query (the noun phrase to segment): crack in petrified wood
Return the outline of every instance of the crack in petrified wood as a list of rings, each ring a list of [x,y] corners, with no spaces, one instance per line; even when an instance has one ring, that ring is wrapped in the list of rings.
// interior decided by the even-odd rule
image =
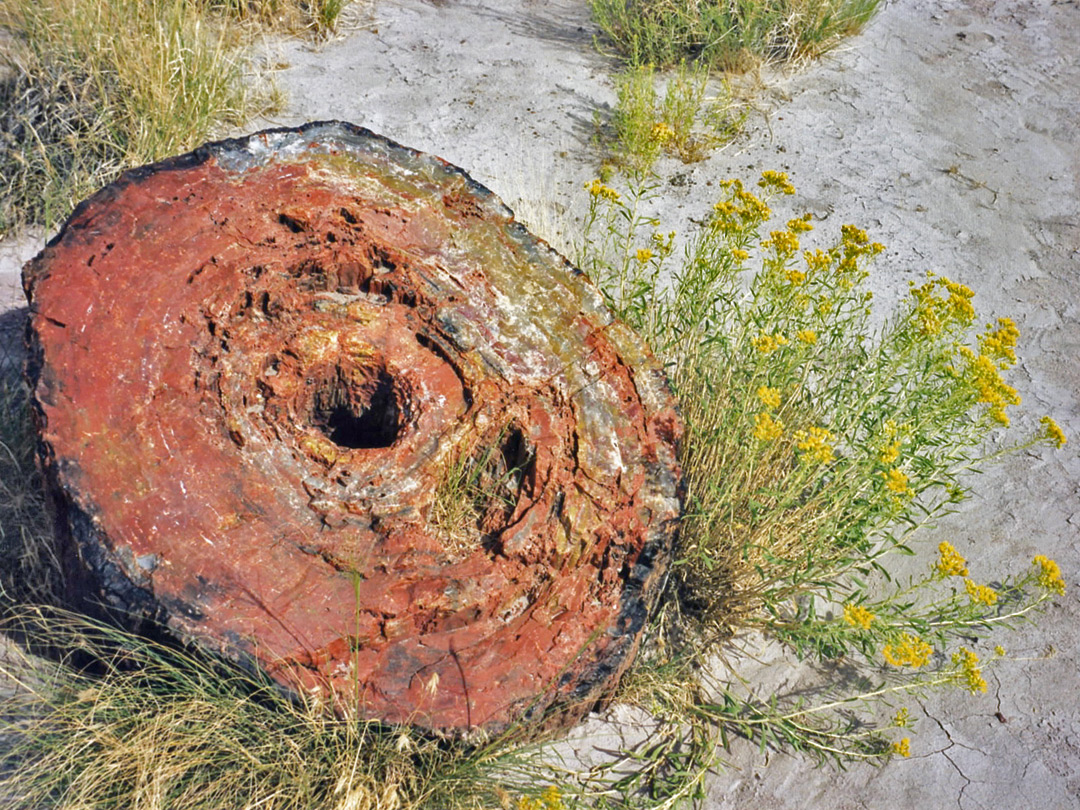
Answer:
[[[288,687],[331,689],[342,711],[449,732],[495,730],[553,709],[568,721],[611,688],[630,658],[662,580],[681,506],[675,446],[681,430],[662,372],[637,337],[610,316],[592,282],[515,222],[510,211],[458,169],[351,126],[329,121],[210,145],[184,157],[128,173],[80,206],[60,234],[23,272],[32,315],[30,371],[61,531],[89,571],[90,594],[123,611],[162,620],[180,637],[261,666]],[[475,515],[475,543],[450,545],[430,516],[440,476],[458,459],[481,452],[515,474],[491,506]]]

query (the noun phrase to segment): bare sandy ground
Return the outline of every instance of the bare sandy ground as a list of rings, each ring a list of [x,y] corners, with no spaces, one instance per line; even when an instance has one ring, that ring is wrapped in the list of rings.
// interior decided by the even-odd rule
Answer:
[[[1012,380],[1023,395],[1027,418],[1013,420],[1019,431],[1033,430],[1040,415],[1052,414],[1072,440],[1063,451],[1036,450],[1015,456],[979,477],[976,497],[920,541],[923,567],[942,537],[954,543],[984,581],[1022,569],[1039,552],[1059,561],[1069,587],[1033,625],[975,646],[983,654],[999,640],[1018,659],[994,670],[986,696],[943,692],[907,702],[918,721],[911,758],[877,768],[819,769],[802,757],[737,744],[710,782],[708,808],[1071,808],[1080,807],[1080,466],[1080,306],[1080,5],[1076,1],[902,0],[887,4],[863,34],[798,74],[764,76],[747,129],[734,144],[696,165],[660,164],[666,180],[661,213],[668,226],[686,231],[713,203],[716,181],[733,175],[752,181],[763,168],[787,170],[801,193],[780,216],[811,210],[822,236],[835,236],[841,223],[857,223],[890,248],[875,265],[877,300],[894,301],[930,269],[975,288],[979,313],[1013,316],[1022,331],[1022,361]],[[318,49],[295,41],[269,44],[266,58],[285,65],[276,75],[291,100],[276,124],[333,118],[349,120],[460,165],[503,197],[539,235],[568,249],[584,204],[583,184],[595,175],[600,159],[593,116],[614,104],[613,60],[595,51],[589,14],[577,0],[382,0],[351,11],[352,26],[342,36]],[[783,691],[802,683],[806,672],[766,650],[763,664],[743,657],[739,673]],[[0,244],[0,302],[19,304],[14,284],[18,267],[39,245],[32,239]],[[606,728],[592,722],[576,744],[586,748]]]

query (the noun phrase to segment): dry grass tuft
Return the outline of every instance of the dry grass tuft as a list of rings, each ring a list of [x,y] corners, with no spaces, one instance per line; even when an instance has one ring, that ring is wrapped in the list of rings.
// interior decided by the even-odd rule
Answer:
[[[821,55],[846,36],[856,33],[874,15],[880,0],[750,0],[734,3],[723,0],[589,0],[593,16],[606,37],[620,54],[633,65],[672,66],[690,58],[715,69],[738,71],[749,69],[764,62],[796,62]]]
[[[116,176],[118,171],[185,151],[277,104],[274,94],[251,80],[241,52],[242,37],[201,4],[180,0],[9,0],[0,7],[0,26],[12,35],[0,55],[10,75],[0,83],[0,205],[0,233],[24,223],[53,225],[67,215],[75,202]]]

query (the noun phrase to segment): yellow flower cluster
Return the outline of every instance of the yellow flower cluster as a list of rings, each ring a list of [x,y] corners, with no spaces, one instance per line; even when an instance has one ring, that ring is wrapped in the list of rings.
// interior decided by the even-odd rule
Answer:
[[[803,216],[789,220],[787,224],[788,230],[794,233],[803,233],[813,230],[813,226],[811,223],[812,215],[806,212]]]
[[[786,173],[766,170],[762,174],[757,186],[767,189],[774,190],[787,195],[793,195],[795,192],[795,187],[790,183]]]
[[[764,405],[771,409],[779,408],[781,401],[781,396],[778,388],[765,386],[760,386],[757,391],[757,397]]]
[[[751,343],[755,349],[763,354],[768,355],[774,352],[780,347],[788,345],[789,340],[780,333],[770,335],[763,333],[758,336],[751,339]]]
[[[939,559],[936,565],[938,572],[943,576],[961,576],[966,577],[968,572],[966,561],[948,541],[943,541],[938,545]]]
[[[736,233],[759,225],[771,218],[771,210],[766,203],[752,193],[746,191],[740,179],[724,180],[720,185],[727,190],[728,199],[717,202],[713,207],[713,215],[710,225],[715,229],[727,234]]]
[[[817,333],[811,329],[804,329],[796,331],[796,337],[799,341],[809,345],[814,345],[817,341]]]
[[[801,430],[797,431],[795,435],[797,448],[816,462],[824,464],[834,459],[834,449],[831,443],[835,438],[828,430],[814,426],[807,431]]]
[[[782,231],[774,231],[770,232],[770,238],[762,241],[761,245],[763,249],[774,249],[778,257],[785,258],[793,255],[799,250],[800,246],[799,240],[797,234],[788,230]]]
[[[1011,318],[998,318],[998,329],[991,329],[991,325],[987,326],[988,331],[978,338],[981,355],[987,356],[996,361],[1001,368],[1009,368],[1017,362],[1015,351],[1020,332]]]
[[[653,126],[651,132],[651,139],[655,142],[661,145],[665,145],[675,139],[676,134],[674,129],[668,123],[661,121],[657,121]]]
[[[639,263],[644,264],[651,260],[654,255],[653,251],[647,248],[639,248],[636,252],[635,257]]]
[[[753,435],[756,440],[764,442],[774,441],[782,436],[784,427],[780,420],[774,420],[770,414],[766,412],[755,414],[755,424]]]
[[[908,666],[916,669],[925,665],[932,655],[933,649],[930,645],[917,636],[904,633],[898,643],[885,646],[882,651],[883,656],[888,663],[894,666]]]
[[[970,288],[944,277],[939,277],[932,273],[928,273],[929,281],[921,286],[912,288],[911,292],[916,302],[916,314],[919,320],[921,332],[928,336],[936,336],[946,329],[959,325],[965,327],[971,324],[975,316],[975,312],[970,300],[974,294]],[[947,297],[939,297],[939,290],[947,292]]]
[[[908,727],[910,724],[910,715],[909,711],[905,706],[904,708],[899,709],[895,715],[893,721],[893,726],[900,728]]]
[[[658,250],[662,252],[667,253],[671,251],[673,246],[676,235],[676,231],[671,231],[666,234],[655,232],[651,235],[651,240]]]
[[[1020,405],[1021,399],[1016,389],[1004,382],[999,371],[999,365],[990,357],[984,354],[976,355],[970,348],[962,346],[957,350],[967,362],[966,376],[969,382],[978,392],[978,402],[990,405],[989,413],[990,417],[1004,426],[1008,426],[1010,421],[1004,410],[1008,405]]]
[[[881,452],[880,459],[882,464],[890,465],[896,462],[899,457],[901,444],[901,440],[895,439],[884,447]]]
[[[750,254],[746,250],[737,248],[731,250],[731,254],[736,260],[740,261],[744,261],[748,259]]]
[[[959,651],[952,656],[953,663],[961,668],[958,678],[962,680],[971,694],[975,694],[979,692],[985,693],[987,689],[987,684],[978,666],[979,658],[975,653],[961,646]]]
[[[871,242],[864,230],[850,224],[841,226],[841,244],[839,248],[830,251],[830,258],[836,265],[840,287],[846,290],[851,288],[855,282],[860,280],[867,275],[865,271],[859,273],[859,259],[866,256],[875,256],[884,250],[884,246],[879,243]]]
[[[908,478],[900,469],[894,468],[887,472],[883,472],[882,475],[885,481],[885,485],[888,490],[898,495],[913,495],[912,491],[909,486],[908,482]]]
[[[998,594],[994,589],[988,586],[975,584],[971,579],[965,578],[965,584],[966,592],[973,603],[980,603],[986,606],[991,606],[997,603],[998,599]]]
[[[807,277],[806,273],[798,270],[788,270],[785,275],[788,281],[794,286],[798,286],[802,284],[806,281]]]
[[[595,179],[584,186],[591,196],[595,198],[605,199],[611,201],[617,201],[621,198],[617,191],[606,185],[600,179]]]
[[[1043,431],[1042,436],[1059,448],[1063,447],[1068,441],[1064,432],[1050,416],[1044,416],[1039,420],[1043,426]]]
[[[1059,567],[1056,562],[1043,555],[1037,555],[1033,560],[1033,564],[1039,567],[1040,570],[1037,576],[1037,580],[1040,586],[1046,590],[1060,595],[1064,593],[1065,587],[1065,583]]]
[[[905,757],[910,757],[911,753],[910,746],[910,738],[904,737],[898,742],[894,742],[891,747],[892,753]]]
[[[843,615],[844,621],[853,626],[866,630],[870,629],[872,623],[875,617],[873,613],[859,605],[845,604],[843,607]]]
[[[537,797],[523,796],[519,799],[518,806],[518,810],[565,810],[566,806],[563,801],[560,790],[555,786],[549,786]]]
[[[812,275],[826,270],[831,266],[832,258],[829,254],[817,248],[814,252],[806,251],[803,252],[803,258],[808,270]]]

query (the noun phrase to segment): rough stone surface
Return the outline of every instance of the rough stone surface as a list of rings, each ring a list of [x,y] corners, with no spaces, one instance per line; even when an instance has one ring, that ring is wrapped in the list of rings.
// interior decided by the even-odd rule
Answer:
[[[628,663],[663,578],[681,504],[675,449],[681,430],[662,371],[636,336],[609,315],[593,283],[513,220],[511,211],[456,167],[348,125],[330,121],[208,145],[186,156],[128,173],[84,203],[23,274],[30,308],[30,371],[60,531],[78,557],[85,594],[133,617],[159,619],[182,638],[263,668],[291,688],[329,690],[341,711],[453,733],[499,729],[518,719],[573,720],[604,695]],[[436,502],[459,467],[486,493],[476,501],[465,537],[435,522]]]

